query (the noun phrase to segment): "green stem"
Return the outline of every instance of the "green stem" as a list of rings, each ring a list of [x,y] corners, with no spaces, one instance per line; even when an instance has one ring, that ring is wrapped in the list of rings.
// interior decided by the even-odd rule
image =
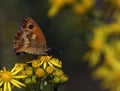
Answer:
[[[58,87],[59,86],[53,83],[48,83],[43,79],[41,80],[39,80],[36,84],[30,85],[25,88],[25,91],[58,91],[57,87],[58,89]]]
[[[58,89],[56,88],[58,87],[53,84],[46,84],[48,85],[44,86],[44,88],[39,91],[57,91]]]

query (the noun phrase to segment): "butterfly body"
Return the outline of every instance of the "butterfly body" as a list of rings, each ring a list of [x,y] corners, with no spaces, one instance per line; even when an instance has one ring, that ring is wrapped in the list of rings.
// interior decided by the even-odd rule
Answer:
[[[48,48],[47,46],[45,37],[42,31],[38,25],[32,18],[28,17],[24,19],[21,24],[20,29],[17,34],[16,34],[14,39],[13,44],[14,51],[18,54],[26,53],[30,54],[34,54],[39,55],[46,54],[47,50],[48,52]]]

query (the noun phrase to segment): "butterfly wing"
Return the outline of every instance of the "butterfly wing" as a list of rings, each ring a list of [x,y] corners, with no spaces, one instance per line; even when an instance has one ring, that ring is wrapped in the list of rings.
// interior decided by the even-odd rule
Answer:
[[[46,40],[40,28],[34,20],[28,17],[26,18],[25,18],[21,24],[21,28],[20,29],[16,35],[14,39],[13,44],[14,49],[17,54],[26,53],[35,54],[39,55],[46,54],[46,53],[48,50],[46,43]]]

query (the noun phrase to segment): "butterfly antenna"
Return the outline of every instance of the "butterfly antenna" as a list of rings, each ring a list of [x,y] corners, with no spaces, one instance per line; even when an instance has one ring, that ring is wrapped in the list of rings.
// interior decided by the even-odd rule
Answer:
[[[62,54],[62,51],[60,49],[56,48],[54,48],[55,50],[59,52],[59,54]]]
[[[54,47],[50,47],[49,50],[50,51],[55,50],[60,54],[62,54],[62,51],[59,49]]]

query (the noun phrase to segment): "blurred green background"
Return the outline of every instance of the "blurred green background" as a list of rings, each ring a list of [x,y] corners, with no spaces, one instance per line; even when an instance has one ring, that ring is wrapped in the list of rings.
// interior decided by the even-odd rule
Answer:
[[[19,62],[19,60],[20,56],[16,56],[16,55],[13,50],[12,43],[13,40],[15,35],[19,29],[19,26],[21,22],[24,18],[28,16],[33,18],[40,26],[43,31],[47,41],[48,46],[53,48],[59,49],[57,50],[52,50],[50,55],[55,55],[53,56],[57,57],[63,61],[63,68],[65,72],[69,77],[69,81],[64,85],[59,87],[59,91],[102,91],[98,84],[95,80],[92,79],[91,74],[92,70],[88,67],[87,63],[83,62],[83,56],[86,52],[88,48],[86,43],[86,37],[90,31],[88,30],[93,24],[91,20],[83,16],[81,17],[74,15],[70,8],[68,7],[58,12],[60,13],[58,14],[52,18],[48,18],[47,14],[49,7],[49,5],[48,0],[0,0],[0,66],[7,66],[8,68],[12,68],[15,62]],[[59,51],[63,51],[60,55]],[[20,90],[18,91],[22,91],[24,90]]]

